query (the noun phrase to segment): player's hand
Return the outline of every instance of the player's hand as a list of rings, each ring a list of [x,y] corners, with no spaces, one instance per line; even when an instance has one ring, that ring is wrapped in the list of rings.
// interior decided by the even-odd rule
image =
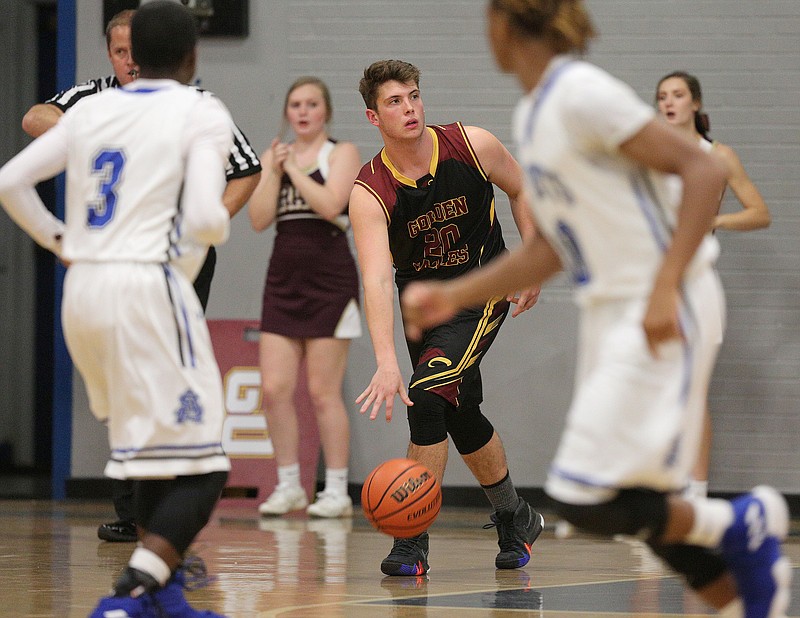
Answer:
[[[512,318],[516,317],[534,306],[538,300],[541,290],[541,286],[535,286],[508,296],[507,301],[516,305],[511,315]]]
[[[682,338],[682,334],[678,317],[678,310],[680,299],[678,291],[672,288],[656,285],[652,292],[643,322],[643,326],[649,350],[654,357],[658,357],[658,346],[669,341]]]
[[[408,285],[401,297],[401,305],[405,330],[408,337],[413,340],[419,340],[424,330],[442,323],[453,317],[459,309],[449,298],[441,284],[433,282],[415,282]]]
[[[399,368],[395,366],[391,368],[378,368],[368,386],[356,399],[356,404],[362,404],[359,413],[364,414],[371,405],[370,420],[377,418],[381,406],[385,404],[386,416],[386,421],[390,422],[392,417],[395,395],[399,395],[402,402],[409,406],[414,405],[408,396]]]

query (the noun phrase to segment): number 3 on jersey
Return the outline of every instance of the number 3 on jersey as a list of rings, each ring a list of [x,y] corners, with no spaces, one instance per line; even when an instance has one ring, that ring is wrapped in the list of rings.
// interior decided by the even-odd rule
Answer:
[[[87,223],[90,228],[102,228],[113,219],[118,196],[115,191],[121,178],[126,159],[123,151],[110,149],[99,152],[92,162],[91,175],[98,179],[98,190],[95,199],[89,203]]]

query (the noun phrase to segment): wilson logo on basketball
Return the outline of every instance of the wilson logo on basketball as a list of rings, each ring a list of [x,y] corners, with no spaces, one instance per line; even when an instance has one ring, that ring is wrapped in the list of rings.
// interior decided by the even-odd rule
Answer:
[[[404,483],[391,493],[391,497],[400,505],[410,495],[432,478],[429,472],[425,471],[419,477],[409,477]]]

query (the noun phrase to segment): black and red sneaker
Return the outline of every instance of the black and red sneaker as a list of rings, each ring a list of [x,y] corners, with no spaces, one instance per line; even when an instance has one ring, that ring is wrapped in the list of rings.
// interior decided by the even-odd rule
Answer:
[[[385,575],[396,576],[423,575],[429,571],[428,557],[429,543],[429,534],[425,532],[417,536],[409,538],[396,538],[391,551],[381,564],[381,570]]]
[[[495,566],[499,569],[516,569],[524,566],[529,562],[531,554],[531,547],[544,529],[544,517],[534,509],[520,497],[515,511],[497,511],[490,516],[492,523],[483,527],[497,527],[498,543],[500,550],[496,557]]]

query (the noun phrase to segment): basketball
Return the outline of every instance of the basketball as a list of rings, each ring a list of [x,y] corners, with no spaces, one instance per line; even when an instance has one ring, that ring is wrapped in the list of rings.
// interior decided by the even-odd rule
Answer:
[[[413,460],[399,458],[386,461],[377,466],[366,479],[362,488],[361,497],[362,508],[369,522],[378,530],[393,537],[402,538],[413,537],[427,530],[439,513],[441,506],[441,488],[434,475],[425,466]]]

